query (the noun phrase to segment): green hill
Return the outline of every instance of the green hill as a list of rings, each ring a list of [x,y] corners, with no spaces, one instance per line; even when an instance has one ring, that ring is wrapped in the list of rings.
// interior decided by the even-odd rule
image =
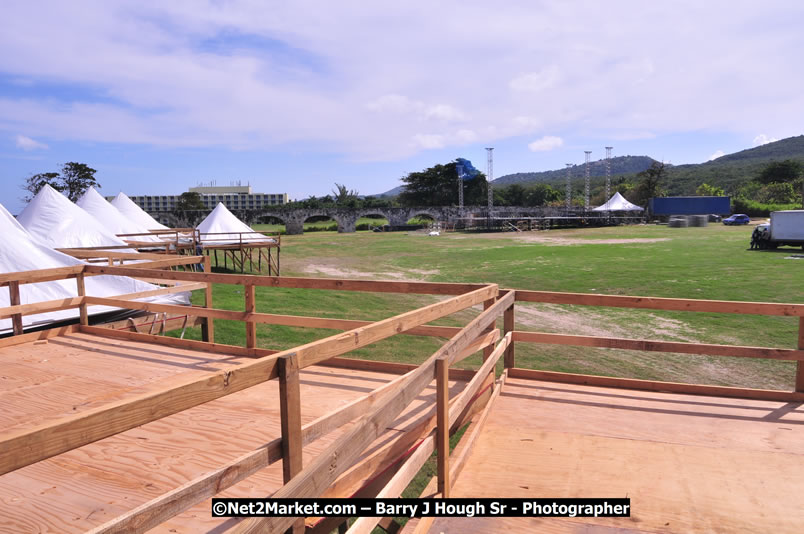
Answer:
[[[496,179],[492,182],[495,187],[502,187],[516,183],[523,185],[532,185],[538,183],[546,183],[552,185],[565,182],[567,169],[563,169],[538,172],[528,172],[509,174]],[[650,167],[654,160],[647,156],[634,156],[628,155],[611,158],[611,176],[636,174]],[[590,177],[605,177],[605,160],[598,160],[590,163]],[[573,179],[584,175],[584,164],[571,167]]]

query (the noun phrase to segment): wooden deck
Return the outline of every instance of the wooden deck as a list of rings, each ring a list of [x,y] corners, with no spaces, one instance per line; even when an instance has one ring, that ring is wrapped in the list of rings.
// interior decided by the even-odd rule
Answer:
[[[733,399],[573,385],[510,377],[492,407],[462,472],[454,482],[450,497],[631,497],[631,518],[565,519],[505,518],[437,519],[429,532],[749,532],[800,533],[804,524],[804,407],[802,403]]]
[[[0,532],[83,532],[101,524],[226,463],[280,436],[279,385],[273,380],[0,476]],[[82,334],[72,334],[0,349],[0,425],[6,431],[30,429],[62,417],[123,400],[149,390],[157,390],[178,379],[232,368],[251,359]],[[301,370],[302,423],[307,423],[377,389],[398,375],[379,372],[316,366]],[[161,525],[154,531],[191,532],[229,529],[237,520],[212,519],[208,500]],[[280,461],[235,485],[218,496],[268,496],[282,486],[282,465]],[[410,425],[411,418],[432,405],[436,388],[432,383],[368,450],[365,455]],[[347,427],[343,427],[304,447],[305,462],[335,440]],[[451,394],[456,395],[466,383],[452,381]]]

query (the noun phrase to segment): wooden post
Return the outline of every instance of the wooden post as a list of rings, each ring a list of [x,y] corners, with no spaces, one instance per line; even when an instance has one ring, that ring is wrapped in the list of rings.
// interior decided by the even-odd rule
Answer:
[[[512,304],[504,313],[504,333],[506,334],[514,331],[514,305]],[[508,369],[514,368],[515,364],[514,342],[512,340],[505,352],[504,359],[504,366]]]
[[[79,272],[76,276],[77,289],[79,297],[84,297],[86,292],[85,291],[85,287],[84,274]],[[87,305],[83,301],[79,307],[80,319],[80,324],[87,326],[88,322]]]
[[[449,476],[449,408],[448,359],[437,359],[436,366],[437,375],[436,379],[437,387],[437,454],[438,490],[443,498],[448,498],[450,485]]]
[[[483,361],[485,362],[494,350],[493,344],[483,349]],[[491,299],[484,301],[484,311],[489,309],[494,303],[496,299]],[[489,332],[493,331],[496,327],[496,324],[491,324],[487,330]]]
[[[278,359],[279,371],[279,385],[281,420],[283,464],[283,482],[286,484],[303,469],[302,444],[301,406],[298,358],[296,352]],[[304,532],[304,518],[300,518],[293,524],[292,532]]]
[[[256,312],[255,291],[255,286],[252,284],[248,284],[244,286],[245,298],[245,311],[252,314]],[[252,320],[246,320],[246,348],[256,348],[257,344],[256,337],[256,323]]]
[[[795,384],[795,392],[804,392],[804,361],[798,360],[797,365]],[[804,316],[799,318],[798,348],[800,350],[804,350]]]
[[[9,281],[8,286],[11,306],[15,306],[20,304],[20,298],[19,281]],[[13,335],[19,335],[23,334],[22,314],[14,314],[12,317]]]
[[[214,343],[214,319],[209,317],[203,319],[204,320],[202,324],[202,340],[210,343]],[[205,289],[205,308],[213,308],[212,289],[212,282],[207,282],[207,285]],[[204,259],[204,270],[207,274],[211,273],[211,258],[207,255]]]

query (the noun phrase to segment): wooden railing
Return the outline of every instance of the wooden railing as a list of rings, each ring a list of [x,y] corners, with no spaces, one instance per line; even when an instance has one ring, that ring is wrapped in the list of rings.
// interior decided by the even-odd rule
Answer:
[[[397,497],[433,452],[438,451],[437,490],[445,498],[467,457],[465,451],[450,459],[448,436],[467,420],[474,401],[483,393],[486,400],[497,396],[506,378],[522,377],[620,387],[780,400],[804,400],[802,373],[804,357],[804,305],[594,295],[497,289],[496,284],[456,284],[293,278],[154,270],[153,263],[121,266],[80,266],[47,272],[0,274],[0,285],[13,286],[34,281],[73,277],[77,279],[102,274],[129,276],[161,282],[197,284],[205,290],[206,306],[192,308],[192,313],[208,320],[203,341],[158,337],[159,344],[250,357],[248,361],[226,371],[175,379],[163,388],[70,415],[32,429],[0,435],[0,474],[5,473],[274,379],[278,379],[281,437],[138,507],[97,528],[93,532],[144,532],[276,462],[282,460],[284,484],[272,497],[350,496],[359,490],[362,481],[403,452],[413,449],[383,486],[372,489],[371,496]],[[514,328],[516,301],[698,312],[732,313],[799,317],[798,349],[734,346],[519,331]],[[549,372],[515,368],[515,344],[520,342],[798,361],[795,390],[791,392],[683,384]],[[254,288],[261,287],[430,294],[446,297],[436,303],[375,322],[262,313],[257,310]],[[321,363],[377,369],[401,369],[405,374],[346,406],[304,426],[300,418],[299,370]],[[445,337],[449,339],[421,365],[389,364],[342,359],[345,354],[398,334]],[[346,330],[328,337],[280,352],[258,347],[257,323]],[[397,434],[361,461],[364,451],[434,379],[436,383],[436,399],[405,433]],[[187,312],[187,307],[131,301],[132,295],[109,298],[85,296],[79,287],[79,297],[59,304],[45,302],[43,307],[102,305],[155,312]],[[212,283],[242,285],[245,311],[212,308]],[[214,344],[213,319],[242,321],[246,332],[244,346]],[[298,518],[253,518],[236,525],[234,532],[281,531],[302,526]],[[309,464],[302,465],[301,447],[350,422],[355,422]],[[485,308],[463,327],[434,326],[427,323],[480,304]],[[154,342],[155,336],[88,326],[83,316],[79,331],[96,335]],[[455,364],[482,350],[483,362],[475,372],[455,369]],[[468,380],[461,393],[451,398],[447,386],[451,375]],[[350,532],[370,532],[380,518],[360,518]],[[2,318],[30,312],[12,299],[13,306],[0,310]],[[495,382],[495,368],[502,358],[505,370]],[[464,439],[475,439],[478,426],[473,426]],[[332,524],[325,519],[316,530],[325,530]],[[502,318],[503,335],[495,324]]]

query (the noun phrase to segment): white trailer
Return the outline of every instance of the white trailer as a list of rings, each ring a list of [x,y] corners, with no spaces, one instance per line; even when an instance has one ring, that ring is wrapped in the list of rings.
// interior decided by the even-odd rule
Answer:
[[[757,247],[764,249],[787,245],[792,246],[802,246],[804,249],[804,210],[788,210],[772,212],[769,224],[760,225],[756,228],[752,237],[752,246],[756,243]]]

